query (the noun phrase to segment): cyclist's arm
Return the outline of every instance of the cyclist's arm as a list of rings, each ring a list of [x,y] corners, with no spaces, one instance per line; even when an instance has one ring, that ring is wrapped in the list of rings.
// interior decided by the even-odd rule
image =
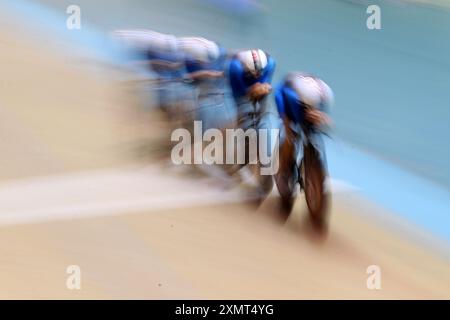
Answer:
[[[318,127],[328,127],[332,125],[332,122],[329,116],[324,112],[312,107],[308,107],[306,108],[305,109],[305,119],[309,122]]]
[[[210,78],[219,78],[223,76],[223,72],[222,71],[210,70],[199,70],[197,71],[196,71],[188,73],[188,75],[191,79],[196,80],[200,80]]]
[[[273,58],[269,57],[268,63],[262,74],[259,78],[256,83],[249,88],[248,93],[250,100],[257,101],[262,99],[270,93],[272,89],[271,82],[273,73],[275,69],[275,63]]]
[[[281,118],[285,117],[285,107],[283,95],[282,90],[282,85],[279,85],[275,90],[274,95],[275,99],[275,103],[277,107],[278,112]]]
[[[184,63],[179,55],[175,53],[171,53],[165,52],[167,53],[156,52],[148,49],[146,56],[150,63],[153,68],[171,70],[176,70],[182,68],[184,65]]]
[[[179,62],[173,62],[160,59],[152,59],[154,60],[150,60],[149,64],[150,62],[151,67],[156,68],[164,68],[170,70],[175,70],[180,69],[183,65],[183,63]]]
[[[232,59],[229,64],[228,71],[228,75],[231,88],[234,96],[237,97],[241,97],[246,95],[247,93],[247,88],[243,80],[243,76],[244,72],[243,68],[239,60],[235,59]]]
[[[282,86],[284,85],[279,85],[276,89],[274,94],[275,96],[275,101],[279,115],[282,120],[286,135],[287,140],[290,144],[293,141],[294,135],[291,129],[290,125],[292,121],[288,116],[286,112],[286,96],[284,91],[285,87]]]
[[[258,82],[270,84],[272,80],[272,77],[276,67],[275,60],[271,57],[269,56],[266,68],[264,70]]]

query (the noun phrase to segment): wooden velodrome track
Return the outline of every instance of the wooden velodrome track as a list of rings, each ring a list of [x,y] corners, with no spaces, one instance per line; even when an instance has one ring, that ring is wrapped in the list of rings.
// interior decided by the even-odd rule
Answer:
[[[238,190],[223,187],[210,178],[193,178],[165,164],[144,161],[122,154],[123,148],[148,132],[136,129],[137,124],[145,128],[145,121],[138,122],[130,110],[134,102],[131,93],[114,83],[108,74],[93,76],[88,69],[80,68],[68,58],[40,45],[45,39],[9,32],[11,25],[3,19],[0,26],[0,176],[0,298],[59,298],[68,299],[91,298],[366,298],[450,298],[450,265],[443,255],[420,242],[425,235],[419,231],[407,231],[379,208],[346,189],[333,195],[330,230],[326,237],[320,237],[312,230],[304,213],[304,201],[300,197],[291,217],[283,223],[277,216],[277,196],[271,197],[257,210],[246,204]],[[366,268],[371,265],[381,266],[382,290],[368,290]],[[69,290],[66,286],[68,265],[78,265],[81,269],[81,290]]]

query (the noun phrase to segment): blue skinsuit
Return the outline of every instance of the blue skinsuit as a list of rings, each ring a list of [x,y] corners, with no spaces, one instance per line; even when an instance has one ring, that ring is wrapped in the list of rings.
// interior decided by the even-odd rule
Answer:
[[[286,117],[289,121],[289,126],[296,136],[295,147],[295,157],[298,164],[303,156],[303,147],[301,141],[301,137],[303,133],[301,127],[305,120],[305,110],[300,96],[292,87],[286,78],[275,88],[275,101],[279,114],[282,119]],[[311,142],[320,153],[322,159],[326,164],[326,159],[324,151],[323,142],[321,134],[317,133],[309,136]],[[280,145],[284,142],[286,135],[285,129],[281,122],[280,135]],[[323,107],[319,106],[321,111],[325,111]]]
[[[247,95],[247,90],[254,84],[258,82],[261,83],[271,83],[273,73],[275,69],[275,62],[272,57],[268,56],[267,66],[265,67],[258,78],[248,76],[238,58],[233,58],[230,62],[228,68],[228,73],[229,81],[232,91],[234,97],[236,101],[243,98]]]
[[[225,101],[225,77],[219,77],[217,78],[208,78],[195,81],[195,85],[197,90],[197,102],[198,106],[196,110],[195,120],[201,120],[203,131],[213,128],[219,129],[229,124],[232,120],[230,111],[227,108]],[[187,74],[199,71],[215,71],[224,72],[227,54],[224,48],[220,48],[220,54],[217,59],[207,62],[201,62],[188,56],[185,57],[185,65]]]
[[[279,129],[279,116],[267,97],[260,101],[256,106],[248,98],[247,93],[250,87],[256,83],[271,83],[272,78],[275,68],[275,62],[273,58],[268,55],[268,59],[266,67],[262,70],[261,74],[258,78],[254,78],[246,72],[242,64],[236,56],[228,63],[227,74],[237,110],[237,125],[244,130],[251,128],[258,130],[265,129]],[[267,149],[268,155],[272,155],[276,142],[271,137],[269,132]]]
[[[178,63],[181,65],[175,68],[171,68],[163,66],[157,66],[153,65],[151,69],[156,75],[159,81],[157,85],[153,89],[156,91],[159,98],[159,106],[165,109],[168,108],[172,108],[177,105],[183,105],[183,109],[192,109],[193,101],[191,90],[185,84],[181,82],[182,77],[185,71],[185,67],[183,63],[183,57],[177,50],[169,51],[162,51],[157,48],[148,48],[145,54],[145,58],[151,62],[160,60],[161,61],[171,63]]]

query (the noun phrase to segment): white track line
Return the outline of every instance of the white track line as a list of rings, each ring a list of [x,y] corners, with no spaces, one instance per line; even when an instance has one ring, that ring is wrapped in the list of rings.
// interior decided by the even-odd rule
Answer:
[[[219,186],[216,181],[208,178],[184,178],[161,172],[162,168],[149,166],[144,168],[128,168],[109,170],[94,171],[37,178],[0,183],[0,225],[12,225],[81,218],[131,213],[142,211],[163,210],[219,203],[241,202],[247,198],[238,188],[224,189]],[[332,181],[331,185],[333,192],[353,190],[351,186],[339,181]]]

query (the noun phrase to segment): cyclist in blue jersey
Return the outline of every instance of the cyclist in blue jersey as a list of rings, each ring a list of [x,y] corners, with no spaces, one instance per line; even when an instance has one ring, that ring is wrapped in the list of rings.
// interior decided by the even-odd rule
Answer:
[[[275,110],[271,106],[268,97],[272,90],[271,82],[275,67],[275,61],[269,54],[260,49],[238,51],[232,58],[228,66],[227,74],[232,92],[237,111],[237,126],[245,131],[249,129],[256,129],[258,138],[257,145],[259,149],[259,136],[260,129],[272,130],[278,127],[278,116]],[[261,171],[258,171],[259,186],[257,191],[261,200],[270,192],[273,186],[272,175],[261,175]],[[271,139],[270,132],[267,143],[265,147],[267,155],[271,158],[275,142]],[[245,164],[251,163],[253,156],[249,154],[250,149],[246,139],[245,154]],[[257,162],[259,167],[263,167],[258,151]]]
[[[324,210],[324,181],[327,175],[326,158],[322,138],[323,130],[332,123],[327,113],[334,99],[332,90],[324,81],[312,75],[298,72],[292,72],[287,75],[277,87],[275,91],[275,100],[279,114],[282,120],[280,151],[280,164],[278,173],[275,178],[279,192],[285,204],[290,211],[295,197],[295,188],[297,181],[305,190],[307,203],[313,218],[322,221]],[[309,161],[304,167],[307,154]]]
[[[127,49],[132,58],[145,63],[146,69],[152,73],[153,83],[152,88],[155,92],[158,98],[158,106],[172,117],[176,115],[176,111],[181,101],[186,100],[186,89],[180,82],[185,71],[183,57],[178,50],[177,39],[175,36],[144,29],[131,29],[129,30],[119,30],[114,32],[115,36]]]
[[[178,47],[184,58],[185,68],[186,72],[185,77],[191,80],[196,90],[197,104],[195,112],[195,120],[202,120],[202,127],[203,131],[210,129],[221,129],[226,126],[231,122],[230,115],[226,107],[224,94],[225,92],[225,82],[224,71],[227,54],[225,49],[214,42],[200,37],[184,37],[178,39]]]

